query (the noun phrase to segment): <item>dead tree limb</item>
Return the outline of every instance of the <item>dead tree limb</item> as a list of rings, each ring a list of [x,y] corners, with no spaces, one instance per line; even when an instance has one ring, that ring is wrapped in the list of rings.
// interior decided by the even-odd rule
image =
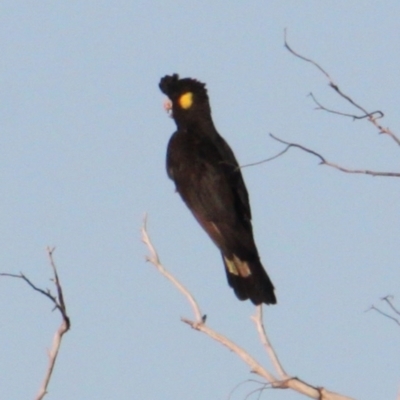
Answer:
[[[270,137],[279,142],[286,145],[286,148],[282,151],[276,156],[267,160],[263,160],[257,163],[249,164],[242,166],[242,168],[252,165],[256,165],[270,160],[282,155],[287,152],[291,148],[297,148],[303,151],[313,155],[320,160],[320,165],[325,165],[343,172],[351,174],[361,174],[373,176],[388,177],[400,177],[400,172],[372,171],[374,170],[353,169],[347,168],[335,163],[329,161],[323,156],[319,153],[302,145],[296,143],[292,143],[279,138],[272,134],[270,134]]]
[[[346,113],[325,107],[315,96],[312,92],[309,95],[317,106],[316,109],[321,110],[338,115],[352,118],[354,120],[366,119],[378,129],[380,134],[385,134],[392,138],[400,146],[400,139],[389,128],[385,128],[377,122],[384,116],[383,112],[378,110],[370,112],[351,98],[351,97],[342,91],[326,70],[313,60],[302,55],[293,49],[288,43],[286,29],[284,35],[284,45],[287,50],[296,57],[311,64],[321,72],[329,82],[329,86],[341,97],[363,114],[359,115]],[[400,177],[400,172],[395,172],[377,171],[366,169],[356,169],[345,167],[336,163],[329,161],[322,155],[316,151],[302,145],[284,140],[270,133],[270,137],[286,146],[283,150],[273,156],[263,160],[243,165],[239,168],[244,168],[262,164],[273,160],[283,155],[291,148],[296,148],[313,155],[320,159],[320,165],[325,165],[345,173],[352,174],[362,174],[377,177]]]
[[[155,248],[148,234],[146,224],[146,217],[141,230],[143,244],[147,246],[150,255],[145,258],[184,295],[192,308],[195,319],[181,318],[181,321],[187,324],[194,329],[203,333],[226,347],[233,352],[249,366],[251,372],[257,374],[267,382],[268,387],[279,389],[291,389],[307,396],[312,399],[325,400],[351,400],[351,398],[332,392],[320,387],[315,387],[307,383],[296,377],[292,377],[286,373],[278,359],[277,355],[267,336],[262,320],[262,306],[256,306],[256,315],[252,318],[255,323],[263,345],[267,352],[276,371],[274,374],[265,368],[252,356],[244,349],[225,336],[219,333],[206,325],[206,318],[201,312],[198,304],[189,290],[172,275],[162,264]]]
[[[287,31],[285,28],[284,35],[284,45],[287,50],[296,57],[311,64],[315,67],[325,76],[329,83],[329,85],[338,95],[344,99],[354,107],[363,113],[361,116],[353,114],[349,114],[331,110],[325,107],[320,102],[319,103],[311,92],[311,97],[317,105],[318,109],[344,116],[350,117],[355,120],[358,119],[366,119],[376,127],[380,134],[384,134],[388,136],[400,146],[400,138],[387,127],[384,127],[377,121],[384,116],[383,112],[377,111],[370,112],[366,110],[366,108],[362,106],[355,101],[348,95],[341,90],[336,82],[332,78],[329,73],[316,62],[313,60],[302,55],[296,51],[288,44],[287,37]]]
[[[62,317],[62,321],[54,336],[51,348],[48,352],[48,366],[41,386],[34,400],[42,400],[48,392],[47,389],[49,385],[56,362],[63,336],[71,327],[70,319],[67,313],[62,287],[59,278],[53,256],[55,248],[47,248],[47,251],[49,262],[53,272],[53,276],[52,280],[56,288],[56,294],[52,294],[49,289],[44,290],[33,284],[31,280],[25,276],[22,272],[20,274],[4,273],[0,273],[0,276],[16,278],[21,279],[27,283],[31,288],[48,298],[53,304],[55,309],[59,311]]]

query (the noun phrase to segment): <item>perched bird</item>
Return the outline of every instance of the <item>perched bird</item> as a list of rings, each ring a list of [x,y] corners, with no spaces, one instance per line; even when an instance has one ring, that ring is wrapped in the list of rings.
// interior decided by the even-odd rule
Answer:
[[[253,236],[249,196],[237,161],[232,150],[224,139],[217,132],[212,119],[208,96],[205,84],[190,78],[180,79],[177,74],[164,76],[159,83],[160,90],[170,99],[168,107],[177,126],[177,130],[170,139],[168,146],[166,164],[168,176],[175,182],[176,189],[198,222],[207,233],[221,252],[226,271],[228,282],[240,300],[250,299],[255,305],[276,303],[273,284],[262,266]]]

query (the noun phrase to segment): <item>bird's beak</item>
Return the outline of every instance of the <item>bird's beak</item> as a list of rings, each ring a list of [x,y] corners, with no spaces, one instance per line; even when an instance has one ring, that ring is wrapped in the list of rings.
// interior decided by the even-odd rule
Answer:
[[[170,117],[172,117],[172,102],[168,99],[166,99],[163,104],[163,106],[165,110]]]

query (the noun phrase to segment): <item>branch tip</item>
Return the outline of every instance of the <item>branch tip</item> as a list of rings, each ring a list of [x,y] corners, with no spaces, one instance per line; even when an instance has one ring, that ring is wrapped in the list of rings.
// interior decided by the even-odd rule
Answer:
[[[369,122],[373,124],[377,130],[387,135],[398,145],[400,145],[400,138],[387,127],[385,128],[378,124],[377,120],[385,115],[382,111],[369,112],[362,106],[356,102],[348,95],[340,89],[338,84],[334,82],[330,75],[317,62],[298,53],[290,47],[287,41],[287,33],[285,27],[284,32],[284,40],[286,49],[296,57],[311,64],[316,68],[325,76],[328,81],[328,85],[341,97],[355,108],[361,111],[364,113],[360,116],[340,112],[327,108],[318,102],[319,109],[330,113],[353,118],[353,120],[367,118]]]

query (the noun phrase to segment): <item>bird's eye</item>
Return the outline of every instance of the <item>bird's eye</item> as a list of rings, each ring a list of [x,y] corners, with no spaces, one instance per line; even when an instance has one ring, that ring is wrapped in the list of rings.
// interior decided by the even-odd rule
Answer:
[[[193,93],[191,92],[187,92],[180,96],[179,100],[178,101],[180,106],[184,109],[188,109],[192,106],[193,102]]]

